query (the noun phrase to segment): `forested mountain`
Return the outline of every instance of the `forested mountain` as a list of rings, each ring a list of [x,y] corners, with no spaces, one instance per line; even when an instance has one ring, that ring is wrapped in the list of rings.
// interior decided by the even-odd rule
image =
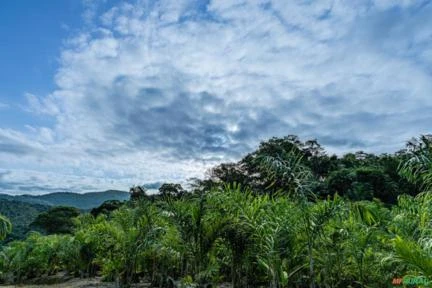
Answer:
[[[130,197],[128,192],[113,190],[107,190],[109,191],[83,193],[83,194],[68,192],[60,192],[52,193],[41,195],[21,195],[15,196],[0,194],[0,199],[4,199],[17,201],[35,204],[39,204],[49,206],[69,206],[77,208],[83,210],[88,210],[97,207],[107,200],[119,200],[121,201],[126,200]]]
[[[36,218],[39,214],[48,210],[54,206],[68,206],[77,208],[81,210],[86,211],[99,206],[106,201],[113,200],[123,201],[129,199],[129,193],[121,191],[109,190],[110,191],[99,192],[95,192],[80,194],[76,193],[64,192],[53,193],[42,195],[23,195],[13,196],[4,194],[0,194],[0,214],[5,216],[12,222],[12,231],[4,241],[9,241],[15,239],[22,239],[28,231],[32,230],[29,226]]]
[[[39,214],[43,212],[48,210],[50,206],[33,203],[28,203],[20,201],[12,200],[0,199],[0,215],[4,215],[11,221],[12,225],[12,232],[8,236],[6,240],[7,241],[14,239],[22,239],[29,230],[29,226],[36,218]]]

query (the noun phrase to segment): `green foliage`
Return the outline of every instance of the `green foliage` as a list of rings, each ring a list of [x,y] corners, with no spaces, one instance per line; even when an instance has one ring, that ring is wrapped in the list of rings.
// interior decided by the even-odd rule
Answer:
[[[424,191],[431,191],[432,187],[432,135],[423,135],[418,139],[414,139],[408,144],[409,152],[408,154],[410,158],[405,162],[401,166],[400,173],[410,181],[421,186]]]
[[[12,229],[12,225],[10,221],[5,217],[0,214],[0,240],[2,240],[10,233]]]
[[[329,195],[338,194],[352,200],[370,200],[377,198],[386,203],[393,204],[397,201],[397,196],[403,194],[417,195],[420,191],[418,183],[410,182],[409,178],[398,172],[398,167],[413,155],[409,150],[402,151],[393,155],[385,154],[379,156],[362,152],[350,153],[340,157],[327,155],[325,151],[315,139],[303,142],[297,137],[292,135],[281,138],[272,138],[268,141],[262,142],[257,150],[249,154],[237,163],[224,163],[214,168],[209,171],[210,178],[205,182],[208,187],[213,187],[227,183],[236,183],[249,188],[256,194],[265,193],[273,194],[281,191],[290,194],[297,189],[300,180],[303,186],[307,183],[307,192],[312,192],[319,198],[324,199]],[[426,143],[420,148],[416,150],[425,151]],[[411,160],[414,164],[419,161]]]
[[[23,239],[30,230],[29,226],[36,218],[41,212],[47,211],[51,207],[38,204],[34,204],[11,200],[0,199],[0,213],[9,219],[12,224],[12,231],[8,235],[5,240],[5,242],[9,242],[13,240]]]
[[[94,208],[89,213],[95,217],[99,216],[101,214],[109,215],[112,212],[118,209],[125,204],[122,202],[118,200],[107,200],[98,207]]]
[[[372,200],[373,198],[377,198],[386,203],[395,203],[397,196],[397,184],[392,180],[390,176],[383,171],[382,168],[371,167],[367,167],[349,168],[351,169],[345,168],[332,172],[327,179],[328,187],[331,194],[336,193],[340,195],[356,201],[363,200]]]
[[[131,201],[139,201],[147,198],[146,188],[142,186],[134,186],[130,188],[130,193],[129,191]]]
[[[170,183],[163,183],[159,189],[160,194],[164,197],[180,197],[186,192],[180,184]]]
[[[338,196],[312,201],[300,194],[295,197],[288,197],[284,194],[274,195],[258,195],[238,185],[226,185],[220,188],[182,198],[168,198],[155,201],[145,200],[122,206],[108,215],[101,213],[96,218],[89,214],[83,214],[74,219],[75,231],[70,235],[42,235],[33,232],[25,241],[15,241],[4,247],[0,253],[0,270],[5,272],[0,276],[4,281],[16,283],[62,271],[78,276],[102,275],[106,281],[113,281],[126,288],[140,279],[150,282],[155,286],[166,287],[171,283],[194,286],[198,284],[231,282],[233,287],[303,287],[307,282],[310,287],[385,287],[394,275],[402,273],[415,273],[427,276],[430,271],[430,246],[428,241],[431,229],[430,197],[423,195],[417,197],[403,196],[395,206],[388,208],[377,202],[366,201],[350,202]]]
[[[72,237],[67,235],[55,235],[43,236],[35,232],[30,234],[25,241],[18,241],[12,242],[2,250],[2,257],[0,259],[0,271],[3,271],[2,278],[11,282],[19,283],[25,280],[46,275],[52,275],[61,269],[75,268],[70,266],[76,254],[78,246],[74,245]]]
[[[72,219],[80,214],[80,212],[78,209],[71,207],[64,207],[61,206],[52,208],[46,212],[39,214],[35,220],[31,224],[32,228],[40,230],[45,233],[50,234],[65,234],[73,232],[74,225]]]
[[[417,270],[425,276],[430,277],[432,276],[432,254],[418,243],[410,240],[406,240],[400,237],[396,237],[394,240],[395,252],[397,259],[404,263],[408,264],[414,271]],[[430,238],[428,241],[430,242]]]

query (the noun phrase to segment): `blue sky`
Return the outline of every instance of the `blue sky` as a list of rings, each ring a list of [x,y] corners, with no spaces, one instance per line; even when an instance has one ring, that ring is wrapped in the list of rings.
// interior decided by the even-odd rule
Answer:
[[[41,1],[5,0],[0,5],[0,191],[15,194],[57,191],[88,191],[114,188],[124,190],[133,185],[166,181],[182,181],[190,177],[202,177],[206,169],[223,161],[235,161],[269,137],[296,134],[303,139],[317,138],[332,154],[362,150],[368,152],[396,152],[411,137],[430,132],[432,120],[432,1],[388,0],[341,1],[333,0],[311,1],[254,0],[250,1],[215,0],[205,1],[191,0],[131,1],[85,0]]]
[[[20,0],[16,1],[3,1],[0,10],[0,35],[2,35],[0,42],[0,61],[1,65],[0,74],[0,100],[3,104],[12,106],[25,104],[25,91],[35,91],[35,93],[46,94],[55,88],[53,80],[58,64],[58,59],[62,42],[66,34],[66,25],[79,25],[81,5],[78,1],[29,1]],[[17,129],[22,129],[25,124],[31,121],[37,121],[37,119],[31,119],[31,115],[27,115],[4,109],[0,115],[1,126]]]

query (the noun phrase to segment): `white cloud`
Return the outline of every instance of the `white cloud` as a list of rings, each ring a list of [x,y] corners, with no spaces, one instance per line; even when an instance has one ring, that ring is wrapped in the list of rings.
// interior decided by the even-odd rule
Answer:
[[[67,40],[55,80],[58,88],[45,98],[27,94],[30,111],[55,118],[53,127],[28,127],[28,134],[11,135],[11,131],[2,132],[9,146],[15,141],[24,153],[14,153],[13,149],[5,156],[15,168],[23,166],[35,171],[43,170],[60,175],[72,175],[69,186],[79,190],[79,182],[89,186],[91,181],[104,186],[114,185],[129,186],[137,183],[178,180],[193,176],[202,176],[206,168],[221,161],[235,160],[267,137],[293,134],[320,139],[331,151],[364,150],[378,152],[392,152],[402,147],[405,140],[426,131],[431,120],[431,70],[424,63],[431,59],[431,3],[421,7],[413,1],[324,1],[314,4],[303,1],[212,1],[205,7],[198,1],[138,1],[136,5],[122,3],[101,13],[97,5],[89,1],[86,17],[87,24],[79,35]],[[56,182],[49,187],[63,187]],[[42,182],[54,181],[47,177]]]
[[[38,114],[45,114],[53,116],[56,116],[59,112],[59,108],[57,107],[56,100],[50,95],[42,99],[41,99],[35,95],[30,93],[25,93],[25,96],[27,100],[28,104],[28,106],[24,109],[28,111],[28,112],[32,112]]]

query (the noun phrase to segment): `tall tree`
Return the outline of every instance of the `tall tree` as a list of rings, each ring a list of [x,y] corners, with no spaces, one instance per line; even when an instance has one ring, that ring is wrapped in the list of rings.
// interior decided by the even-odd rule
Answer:
[[[38,215],[36,219],[31,223],[31,227],[48,234],[69,234],[73,232],[74,225],[73,222],[73,218],[77,217],[80,213],[79,209],[72,207],[67,207],[59,206],[51,209]]]
[[[181,185],[182,184],[172,183],[163,183],[159,189],[160,194],[165,197],[181,197],[186,192]]]
[[[415,138],[407,144],[408,155],[410,156],[409,160],[402,164],[400,168],[400,173],[410,181],[413,183],[421,185],[421,186],[424,191],[430,191],[432,188],[432,135],[422,135],[417,139]]]
[[[146,190],[146,188],[142,186],[135,186],[131,187],[129,192],[130,194],[130,200],[133,201],[138,201],[143,199],[147,197]]]

